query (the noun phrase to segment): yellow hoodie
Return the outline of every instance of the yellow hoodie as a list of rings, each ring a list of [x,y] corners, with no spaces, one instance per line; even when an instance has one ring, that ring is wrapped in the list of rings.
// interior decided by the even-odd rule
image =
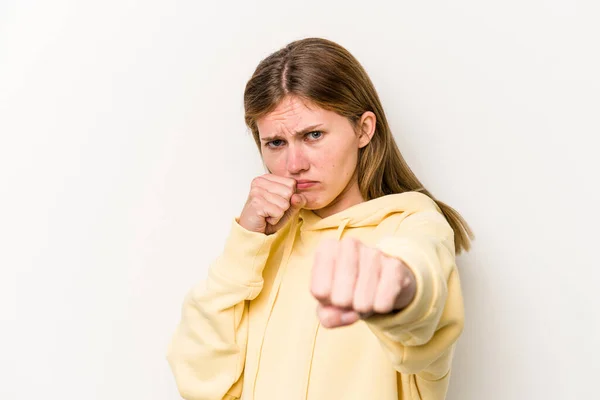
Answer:
[[[417,191],[388,195],[358,204],[323,219],[309,210],[303,210],[277,233],[270,235],[248,231],[238,224],[239,218],[232,219],[231,230],[223,251],[210,266],[207,279],[192,288],[185,298],[180,322],[169,346],[167,357],[182,397],[188,400],[301,400],[353,400],[444,399],[447,389],[455,343],[462,331],[464,315],[459,276],[456,268],[453,232],[434,201]],[[320,326],[316,314],[317,303],[308,290],[314,252],[320,240],[326,238],[356,237],[364,243],[403,260],[414,272],[417,288],[414,300],[397,314],[373,316],[349,326],[331,329]]]

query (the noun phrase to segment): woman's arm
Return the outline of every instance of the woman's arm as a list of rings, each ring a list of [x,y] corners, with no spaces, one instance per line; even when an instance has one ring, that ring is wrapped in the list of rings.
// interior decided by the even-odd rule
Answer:
[[[167,357],[181,395],[185,400],[224,399],[235,399],[241,396],[248,327],[247,303],[257,297],[263,286],[262,273],[269,254],[270,248],[276,236],[249,231],[240,226],[236,219],[232,224],[231,231],[222,253],[210,266],[207,278],[188,292],[183,303],[180,322],[176,329],[169,345]]]
[[[380,340],[395,368],[400,372],[407,374],[416,374],[425,380],[432,381],[443,379],[449,373],[454,346],[463,329],[464,319],[464,308],[459,276],[456,268],[453,231],[441,213],[431,210],[416,213],[401,221],[395,234],[384,238],[378,243],[377,248],[387,255],[399,258],[410,268],[414,275],[416,284],[416,292],[410,304],[400,312],[390,315],[376,315],[366,319],[366,323]]]
[[[455,263],[453,230],[433,202],[427,209],[413,212],[408,215],[401,213],[394,214],[385,219],[385,225],[395,227],[373,247],[366,245],[359,240],[348,237],[341,240],[326,240],[320,243],[315,255],[311,283],[311,292],[318,301],[317,313],[323,327],[332,328],[349,325],[362,318],[380,340],[394,367],[400,372],[407,374],[418,374],[434,379],[446,376],[450,366],[452,348],[462,331],[464,315],[459,279]]]

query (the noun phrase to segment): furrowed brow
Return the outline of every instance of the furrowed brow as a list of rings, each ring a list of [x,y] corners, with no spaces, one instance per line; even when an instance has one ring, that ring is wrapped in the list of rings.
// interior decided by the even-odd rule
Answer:
[[[317,129],[323,125],[321,124],[315,124],[317,125],[312,125],[294,133],[294,136],[300,136],[313,131]],[[273,136],[272,136],[261,138],[261,141],[266,142],[276,140],[283,139],[284,137],[280,135],[275,135]]]

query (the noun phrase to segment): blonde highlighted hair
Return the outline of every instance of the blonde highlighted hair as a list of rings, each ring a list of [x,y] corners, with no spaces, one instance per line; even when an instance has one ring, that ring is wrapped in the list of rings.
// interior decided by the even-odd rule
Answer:
[[[273,53],[261,61],[246,85],[244,95],[245,121],[260,151],[261,147],[257,121],[275,108],[285,96],[294,95],[307,100],[326,110],[332,111],[347,118],[355,128],[362,114],[368,110],[376,115],[376,129],[369,144],[359,149],[357,172],[360,191],[365,201],[386,195],[411,191],[419,191],[431,197],[438,205],[454,232],[455,248],[457,253],[470,250],[470,241],[474,238],[472,230],[458,212],[448,205],[436,199],[421,183],[409,167],[400,152],[392,134],[380,100],[372,82],[358,60],[339,44],[323,38],[307,38],[291,42],[283,48]]]

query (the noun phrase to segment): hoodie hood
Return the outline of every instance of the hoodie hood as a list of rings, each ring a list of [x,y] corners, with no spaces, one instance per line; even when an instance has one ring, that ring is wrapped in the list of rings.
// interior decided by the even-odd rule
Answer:
[[[436,203],[429,197],[422,193],[414,191],[387,195],[357,204],[325,218],[321,218],[311,210],[301,209],[298,215],[298,221],[303,221],[301,227],[301,231],[314,231],[330,229],[334,228],[342,230],[346,227],[355,227],[376,226],[390,214],[407,212],[411,213],[426,209],[435,209],[440,210]]]

